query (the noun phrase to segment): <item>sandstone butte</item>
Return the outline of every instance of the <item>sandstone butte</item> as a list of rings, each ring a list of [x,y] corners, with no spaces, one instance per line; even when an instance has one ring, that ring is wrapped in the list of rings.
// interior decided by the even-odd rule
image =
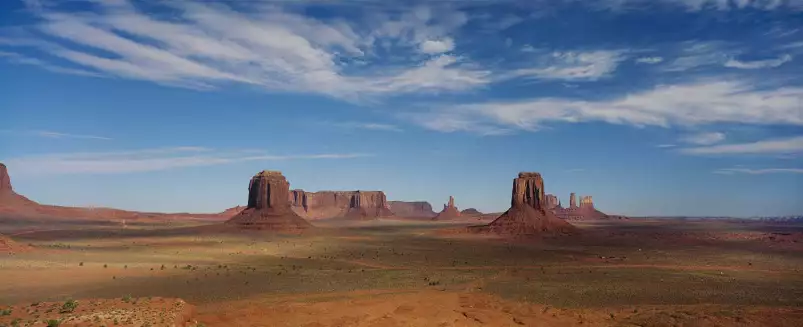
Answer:
[[[575,193],[570,193],[570,205],[568,208],[564,208],[559,204],[556,206],[550,208],[558,217],[567,220],[600,220],[611,219],[614,218],[596,209],[594,206],[593,200],[591,196],[584,196],[580,197],[580,203],[578,207]],[[556,198],[555,196],[550,194],[546,196]]]
[[[533,172],[522,172],[514,179],[511,197],[511,207],[494,221],[485,226],[470,227],[473,231],[488,232],[506,235],[519,236],[560,235],[577,233],[576,227],[554,215],[546,206],[544,183],[540,174]]]
[[[425,201],[413,201],[409,202],[403,201],[388,201],[390,210],[395,216],[404,217],[418,217],[431,218],[438,214],[434,212],[432,207],[430,203]]]
[[[279,171],[263,171],[258,173],[250,180],[249,187],[248,204],[246,208],[224,223],[235,226],[239,228],[272,231],[298,231],[310,228],[313,226],[293,211],[288,201],[289,193],[289,183]]]
[[[331,191],[309,192],[299,189],[289,191],[288,198],[292,210],[300,216],[309,219],[339,218],[354,219],[373,219],[381,217],[386,217],[395,215],[390,208],[384,192],[380,191]]]
[[[14,192],[9,174],[6,166],[2,163],[0,163],[0,213],[3,209],[20,208],[26,208],[39,205],[36,202],[32,201],[25,197]]]
[[[447,204],[445,204],[443,209],[437,216],[432,219],[435,220],[449,220],[458,218],[461,216],[460,212],[454,204],[454,199],[451,195]]]
[[[466,216],[477,216],[482,215],[484,214],[475,208],[470,208],[460,211],[461,215]]]

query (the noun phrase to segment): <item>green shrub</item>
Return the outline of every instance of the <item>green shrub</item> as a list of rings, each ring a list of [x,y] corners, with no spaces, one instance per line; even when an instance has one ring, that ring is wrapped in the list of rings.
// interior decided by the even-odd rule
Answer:
[[[56,327],[60,326],[61,322],[60,320],[55,319],[51,319],[46,321],[47,327]]]
[[[0,316],[7,316],[11,315],[12,311],[11,307],[6,309],[0,310]]]
[[[70,313],[74,311],[77,307],[78,306],[78,302],[72,299],[68,299],[62,306],[59,312],[62,313]]]

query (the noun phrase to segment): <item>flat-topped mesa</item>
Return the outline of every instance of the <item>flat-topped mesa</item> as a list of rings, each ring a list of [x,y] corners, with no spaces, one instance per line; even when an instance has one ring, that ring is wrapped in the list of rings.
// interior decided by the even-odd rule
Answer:
[[[10,177],[8,174],[7,167],[2,163],[0,163],[0,192],[9,192],[13,191],[13,189],[11,184]]]
[[[290,231],[301,230],[312,227],[311,224],[292,211],[288,201],[289,193],[289,183],[281,173],[276,171],[262,171],[253,176],[249,183],[248,206],[225,223],[243,228],[250,229],[282,231]]]
[[[414,201],[410,202],[400,201],[388,201],[388,205],[390,210],[395,216],[404,217],[425,217],[430,218],[435,216],[436,214],[433,210],[432,206],[429,202],[423,201]]]
[[[462,215],[454,203],[454,197],[450,196],[447,204],[445,204],[443,209],[439,214],[432,219],[435,220],[445,220],[458,218]]]
[[[371,219],[381,217],[394,215],[386,199],[384,192],[380,191],[331,191],[309,192],[298,189],[291,191],[288,195],[288,202],[291,206],[292,210],[298,214],[309,219],[342,218],[344,217],[364,219],[369,218]]]
[[[470,228],[476,231],[485,231],[500,234],[519,236],[538,236],[547,234],[558,235],[573,234],[577,232],[576,228],[567,222],[555,216],[547,207],[543,179],[539,173],[519,173],[518,178],[513,179],[513,187],[511,195],[511,208],[488,225]]]

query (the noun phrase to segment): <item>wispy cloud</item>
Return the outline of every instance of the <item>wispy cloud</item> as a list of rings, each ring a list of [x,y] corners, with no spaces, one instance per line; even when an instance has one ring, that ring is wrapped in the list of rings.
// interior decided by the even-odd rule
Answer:
[[[735,59],[731,59],[724,63],[725,67],[743,69],[754,69],[771,68],[778,67],[792,60],[792,56],[787,54],[775,59],[771,59],[751,61],[742,61]]]
[[[15,173],[26,174],[109,174],[156,171],[198,166],[207,166],[249,161],[308,160],[319,159],[344,159],[364,157],[371,155],[355,153],[334,154],[272,155],[238,151],[221,151],[213,149],[200,147],[170,147],[125,151],[105,152],[59,153],[4,159],[6,164],[14,169]]]
[[[348,129],[357,129],[379,131],[400,132],[404,131],[400,127],[390,124],[379,123],[361,122],[340,122],[336,123],[330,123],[337,127]]]
[[[721,141],[725,140],[726,136],[724,133],[718,132],[707,132],[701,133],[692,134],[681,137],[681,141],[688,143],[699,145],[709,145],[721,142]]]
[[[698,147],[681,149],[680,152],[687,154],[700,155],[727,155],[750,154],[782,154],[799,153],[803,152],[803,135],[797,137],[785,138],[765,140],[748,143],[726,144],[702,147]]]
[[[258,2],[249,2],[235,8],[219,3],[211,4],[187,1],[156,3],[175,13],[175,19],[166,19],[143,12],[134,3],[126,0],[110,1],[76,1],[94,3],[85,11],[62,11],[59,6],[42,6],[37,14],[42,22],[31,27],[21,27],[28,39],[16,37],[4,42],[7,46],[24,46],[37,48],[44,56],[26,59],[35,64],[53,70],[46,58],[58,57],[82,68],[110,76],[149,81],[165,85],[204,89],[210,89],[226,84],[242,84],[276,91],[314,93],[354,100],[363,97],[412,93],[436,93],[471,89],[490,83],[489,72],[478,68],[463,56],[441,55],[424,58],[412,54],[422,51],[433,54],[451,50],[455,46],[451,34],[467,21],[466,15],[456,10],[419,7],[401,12],[373,13],[360,22],[348,22],[338,19],[320,20],[283,10],[281,6]],[[388,64],[387,53],[408,54],[406,62],[399,64]]]
[[[638,58],[634,61],[637,63],[646,64],[656,64],[660,63],[664,61],[664,58],[660,57],[640,57],[642,58]]]
[[[573,123],[599,121],[614,124],[624,124],[636,126],[691,126],[720,123],[803,125],[803,109],[799,102],[803,94],[803,88],[791,87],[773,90],[756,90],[748,83],[732,81],[700,81],[686,84],[657,86],[653,89],[634,93],[610,100],[589,101],[559,98],[541,98],[517,101],[502,101],[437,107],[428,112],[419,113],[414,120],[425,127],[446,132],[461,130],[470,131],[476,126],[519,129],[534,131],[545,123]],[[458,124],[431,124],[432,121],[441,122],[446,121]]]
[[[656,147],[661,148],[672,148],[678,146],[674,144],[658,144],[660,145],[656,145]]]
[[[454,41],[450,38],[445,38],[442,40],[428,40],[423,42],[420,46],[420,52],[428,54],[436,54],[441,53],[448,52],[454,49]]]
[[[47,138],[64,139],[84,139],[107,140],[112,140],[112,138],[101,136],[81,134],[74,134],[58,132],[42,130],[0,130],[0,132],[7,134],[27,136],[43,137]]]
[[[759,169],[737,168],[726,168],[722,169],[714,170],[714,173],[721,174],[748,174],[752,175],[775,174],[781,174],[785,173],[798,174],[803,174],[803,168],[771,168]]]
[[[540,62],[534,67],[523,68],[515,70],[508,75],[512,78],[519,77],[536,79],[553,80],[581,81],[583,80],[592,81],[609,76],[615,71],[621,61],[626,59],[622,51],[606,50],[598,50],[600,51],[576,52],[572,51],[566,52],[554,52],[548,55],[537,58]]]

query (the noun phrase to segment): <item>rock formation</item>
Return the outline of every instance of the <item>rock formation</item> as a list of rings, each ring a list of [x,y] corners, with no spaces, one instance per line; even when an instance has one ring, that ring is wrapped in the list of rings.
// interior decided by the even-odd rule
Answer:
[[[577,232],[576,228],[567,222],[555,216],[546,206],[544,183],[540,174],[532,172],[522,172],[513,181],[511,208],[488,225],[479,227],[481,229],[500,234],[523,236],[570,234]]]
[[[0,163],[0,212],[22,209],[31,210],[39,204],[30,200],[23,196],[16,193],[13,189],[7,167],[2,163]]]
[[[7,254],[11,254],[33,250],[30,246],[21,244],[14,241],[9,237],[0,234],[0,255]]]
[[[590,220],[611,219],[612,217],[598,210],[594,206],[592,196],[581,196],[579,206],[574,205],[567,208],[563,208],[559,206],[553,209],[553,213],[560,218],[567,220]],[[575,193],[571,193],[571,198],[575,200]]]
[[[241,228],[250,229],[280,231],[295,231],[312,227],[312,225],[291,210],[290,204],[287,200],[289,196],[289,184],[283,175],[276,171],[262,171],[254,176],[249,183],[249,192],[247,208],[227,221],[226,224],[233,225]]]
[[[474,208],[467,208],[469,209],[462,210],[460,213],[465,216],[474,216],[483,215],[483,213]]]
[[[393,216],[383,191],[331,191],[309,192],[298,189],[290,192],[288,198],[293,211],[303,217],[310,219],[339,218],[364,219],[370,219],[388,216]]]
[[[558,197],[552,194],[547,194],[546,197],[546,207],[551,210],[561,205],[560,204]]]
[[[458,218],[460,217],[460,212],[454,204],[454,199],[451,195],[447,204],[445,204],[443,209],[439,214],[432,219],[434,220],[448,220]]]
[[[569,208],[576,208],[579,206],[577,206],[575,193],[570,193],[570,204]]]
[[[388,202],[390,210],[395,216],[402,217],[422,217],[431,218],[437,215],[434,212],[430,203],[425,201],[408,202],[402,201],[390,201]]]

